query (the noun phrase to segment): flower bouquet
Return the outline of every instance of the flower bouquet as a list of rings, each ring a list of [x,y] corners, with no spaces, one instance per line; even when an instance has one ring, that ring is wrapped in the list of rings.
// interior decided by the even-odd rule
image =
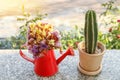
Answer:
[[[28,39],[26,43],[28,48],[29,52],[32,53],[34,58],[40,57],[41,56],[46,54],[43,54],[47,52],[45,51],[55,48],[60,48],[61,51],[61,45],[60,41],[61,35],[60,37],[59,31],[55,30],[53,30],[53,26],[47,23],[38,22],[36,23],[32,23],[29,25],[28,30],[27,39]]]

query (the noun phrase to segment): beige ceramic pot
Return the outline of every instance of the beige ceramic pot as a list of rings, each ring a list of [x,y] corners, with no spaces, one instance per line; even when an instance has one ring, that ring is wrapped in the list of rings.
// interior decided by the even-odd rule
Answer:
[[[97,43],[97,47],[101,49],[101,53],[91,54],[86,53],[83,49],[84,49],[85,43],[84,42],[80,42],[78,45],[79,55],[80,61],[78,65],[78,69],[79,69],[81,73],[83,73],[87,75],[96,75],[101,72],[102,68],[102,61],[103,55],[106,49],[104,45],[103,44],[99,42]]]

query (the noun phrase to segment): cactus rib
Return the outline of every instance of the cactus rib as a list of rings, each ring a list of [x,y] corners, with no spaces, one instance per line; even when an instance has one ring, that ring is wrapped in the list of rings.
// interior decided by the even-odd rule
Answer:
[[[97,43],[97,39],[98,31],[97,27],[96,14],[93,10],[89,10],[86,12],[85,19],[85,48],[86,52],[91,54],[95,52]]]

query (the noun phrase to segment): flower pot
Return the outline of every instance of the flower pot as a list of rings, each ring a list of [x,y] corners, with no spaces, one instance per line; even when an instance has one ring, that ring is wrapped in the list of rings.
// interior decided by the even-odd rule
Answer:
[[[101,51],[101,53],[90,54],[85,52],[84,48],[85,46],[85,42],[80,42],[78,45],[79,55],[80,61],[78,65],[78,68],[81,73],[88,75],[96,75],[101,72],[102,68],[102,61],[103,55],[106,49],[104,45],[103,44],[99,42],[98,41],[97,46]]]

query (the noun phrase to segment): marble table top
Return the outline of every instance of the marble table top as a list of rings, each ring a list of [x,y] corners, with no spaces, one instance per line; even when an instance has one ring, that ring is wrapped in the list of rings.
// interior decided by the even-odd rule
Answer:
[[[40,77],[35,74],[33,70],[34,66],[33,64],[23,59],[19,54],[19,50],[0,50],[0,80],[120,80],[120,50],[107,50],[103,58],[103,68],[101,73],[95,76],[88,76],[83,74],[78,71],[77,66],[79,62],[79,56],[78,50],[74,50],[75,54],[75,56],[68,56],[58,65],[59,67],[59,71],[54,76],[48,77]],[[59,54],[59,51],[55,50],[56,59],[57,58],[62,54]],[[26,51],[28,50],[23,50],[24,53],[29,56],[31,57],[33,56]]]

